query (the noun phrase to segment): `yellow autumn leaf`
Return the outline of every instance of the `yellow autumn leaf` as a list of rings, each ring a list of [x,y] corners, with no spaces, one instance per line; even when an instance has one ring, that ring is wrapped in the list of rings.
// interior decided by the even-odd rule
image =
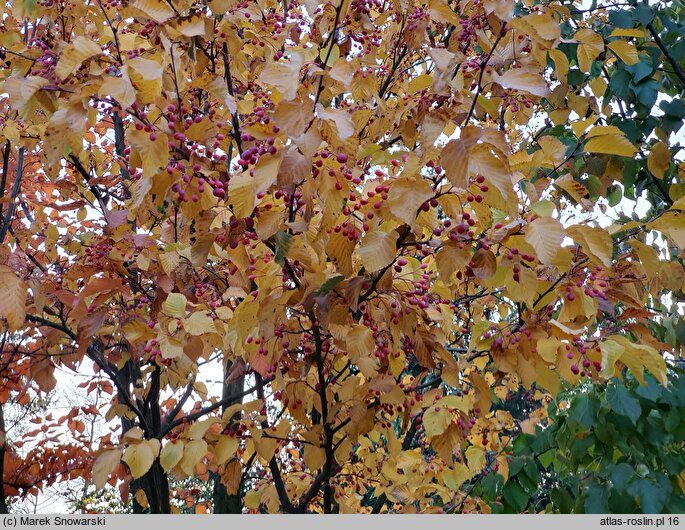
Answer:
[[[473,474],[466,465],[459,463],[454,463],[452,469],[445,470],[441,475],[445,485],[453,491],[458,491],[459,487],[473,476]]]
[[[616,362],[622,362],[639,381],[641,385],[645,385],[644,370],[646,369],[664,385],[668,384],[667,368],[664,358],[657,350],[650,346],[631,342],[627,337],[620,335],[611,335],[599,345],[602,351],[602,375],[608,378],[616,375]]]
[[[214,324],[214,320],[204,312],[196,312],[191,314],[188,318],[184,320],[184,329],[189,333],[196,336],[208,333],[215,333],[216,329]]]
[[[548,52],[555,64],[554,72],[557,77],[560,81],[565,81],[570,67],[569,62],[567,55],[557,48]]]
[[[161,450],[160,457],[160,463],[165,472],[170,472],[180,461],[183,456],[184,448],[184,443],[181,439],[176,441],[166,443]]]
[[[141,11],[156,22],[162,24],[175,14],[170,4],[162,0],[135,0],[132,5],[134,7]]]
[[[187,299],[182,293],[170,293],[167,297],[162,306],[164,313],[169,316],[179,318],[185,317]]]
[[[29,76],[25,77],[15,76],[7,78],[4,84],[4,90],[9,95],[10,103],[16,110],[21,110],[36,93],[43,87],[49,84],[49,80],[38,76]]]
[[[503,153],[495,151],[492,145],[484,143],[478,144],[471,150],[471,155],[469,159],[469,171],[473,173],[483,175],[486,179],[486,183],[494,185],[500,192],[505,200],[512,188],[511,173],[508,160]]]
[[[669,210],[647,225],[649,228],[660,231],[666,235],[681,249],[685,249],[685,213],[681,211],[677,211]]]
[[[93,465],[92,474],[95,487],[99,490],[103,488],[110,476],[115,470],[119,464],[122,456],[122,453],[120,449],[111,449],[103,452],[97,457]]]
[[[455,409],[465,413],[469,413],[473,405],[472,395],[468,396],[469,397],[451,394],[442,398],[434,404],[438,406],[450,409]],[[483,384],[474,383],[479,376],[473,372],[469,377],[472,377],[471,382],[478,388],[480,392],[483,392]],[[488,392],[487,398],[490,397]]]
[[[159,440],[155,439],[151,439],[128,447],[125,451],[122,459],[128,466],[133,478],[138,478],[144,475],[148,471],[159,454],[160,446]]]
[[[393,182],[388,193],[388,198],[387,202],[392,214],[406,223],[407,225],[412,226],[416,223],[417,213],[420,206],[434,194],[429,183],[422,179],[399,178]]]
[[[634,46],[623,40],[616,40],[611,42],[606,46],[620,59],[628,65],[636,64],[639,60],[638,54],[636,49]]]
[[[422,423],[425,430],[426,436],[432,437],[440,435],[447,429],[454,419],[452,413],[446,408],[437,404],[433,405],[430,405],[423,415],[423,419]]]
[[[180,263],[180,257],[177,251],[173,250],[171,251],[165,252],[158,254],[157,259],[163,270],[166,275],[170,275]]]
[[[556,255],[559,252],[565,233],[564,227],[558,220],[551,217],[542,217],[534,220],[527,228],[525,236],[525,240],[535,249],[538,259],[544,264],[549,265],[553,262]]]
[[[228,201],[233,207],[234,213],[237,218],[244,218],[249,216],[254,209],[256,202],[256,196],[254,187],[255,183],[253,177],[246,173],[232,176],[228,186]]]
[[[188,431],[187,438],[194,440],[203,438],[210,427],[220,421],[219,418],[212,417],[202,420],[194,422]]]
[[[19,278],[13,270],[6,266],[0,264],[0,319],[6,319],[10,331],[15,331],[21,328],[24,323],[26,316],[26,299],[28,292],[28,287],[24,281]]]
[[[358,252],[364,266],[367,272],[374,272],[383,268],[391,264],[396,255],[396,242],[399,235],[394,230],[390,233],[379,230],[375,230],[365,235]]]
[[[581,29],[574,34],[574,38],[579,42],[577,53],[578,63],[581,71],[585,73],[589,72],[593,61],[595,60],[604,49],[604,41],[600,35],[589,29]]]
[[[127,74],[124,74],[119,77],[106,77],[101,86],[98,93],[101,98],[110,97],[120,103],[122,107],[126,108],[131,106],[136,101],[136,92]]]
[[[356,128],[351,114],[344,109],[328,108],[323,107],[321,104],[317,104],[316,109],[316,113],[320,119],[329,122],[334,125],[338,136],[341,141],[344,141],[356,132]]]
[[[557,351],[561,343],[557,338],[553,337],[539,339],[536,345],[537,353],[541,358],[549,363],[555,363],[557,356]]]
[[[447,283],[452,280],[452,275],[460,269],[466,268],[471,258],[471,253],[465,248],[460,249],[456,243],[450,241],[444,244],[437,253],[435,259],[439,274],[443,282]]]
[[[138,74],[146,81],[153,81],[161,78],[163,71],[163,67],[161,64],[154,60],[143,57],[136,57],[128,61],[128,67],[133,69]],[[225,88],[225,83],[221,85]]]
[[[444,147],[440,156],[440,161],[445,173],[445,175],[452,185],[461,190],[466,190],[468,187],[468,171],[469,153],[464,143],[461,139],[451,139]]]
[[[589,210],[592,205],[592,203],[589,198],[589,190],[581,183],[577,181],[570,174],[566,174],[554,180],[554,185],[559,187],[571,196],[576,203]]]
[[[311,471],[315,471],[322,468],[326,460],[326,453],[324,448],[313,445],[306,445],[304,452],[304,460],[305,464]]]
[[[483,448],[475,446],[471,446],[466,450],[465,455],[467,460],[468,468],[474,473],[481,471],[484,466],[486,462],[485,453]]]
[[[494,77],[494,81],[503,87],[508,89],[512,89],[518,91],[524,91],[537,96],[544,97],[548,96],[550,92],[549,88],[543,77],[536,70],[523,68],[511,68],[502,75]]]
[[[164,336],[159,342],[159,348],[163,359],[175,359],[180,358],[183,354],[183,343],[175,337]]]
[[[238,438],[234,437],[235,436],[222,435],[215,447],[214,452],[216,463],[220,465],[224,463],[234,456],[239,446]]]
[[[259,81],[275,88],[281,95],[284,100],[289,101],[295,99],[299,85],[299,73],[303,63],[301,56],[298,54],[291,54],[290,62],[280,61],[271,61],[264,69],[259,77]]]
[[[185,444],[182,458],[180,462],[180,466],[183,472],[187,475],[193,475],[195,467],[206,454],[208,446],[206,442],[202,439],[198,440],[193,440]]]
[[[373,332],[365,326],[361,325],[355,325],[349,332],[346,337],[347,351],[355,358],[371,356],[375,348],[375,343],[373,337]]]
[[[77,36],[72,43],[65,47],[61,54],[55,69],[55,73],[58,78],[62,80],[75,73],[84,61],[96,55],[100,54],[102,50],[98,44],[91,40],[83,36]]]
[[[614,28],[608,37],[634,37],[639,38],[644,37],[647,35],[646,31],[641,29],[635,28]]]
[[[329,77],[343,84],[344,88],[349,88],[353,78],[355,69],[345,58],[338,58],[328,72]]]
[[[613,247],[613,241],[611,236],[605,229],[597,227],[590,227],[583,225],[575,225],[567,228],[567,234],[578,244],[582,246],[584,252],[597,264],[607,267],[611,267]]]
[[[205,35],[207,31],[204,18],[198,15],[192,15],[190,16],[184,17],[177,22],[175,29],[181,34],[186,37],[192,37]]]
[[[668,145],[662,142],[660,142],[653,145],[648,156],[647,163],[648,170],[658,179],[663,179],[670,165],[671,159],[671,154]]]
[[[165,133],[158,132],[154,141],[150,139],[150,135],[142,130],[134,130],[127,132],[127,139],[131,145],[139,153],[142,163],[142,176],[145,178],[152,178],[162,169],[167,165],[169,155],[168,138]]]
[[[604,135],[591,138],[585,145],[584,150],[589,153],[610,154],[619,156],[632,157],[636,154],[637,149],[628,139],[623,136],[615,135]]]
[[[623,132],[618,127],[611,125],[598,125],[589,130],[585,138],[590,138],[598,136],[609,135],[623,136]]]

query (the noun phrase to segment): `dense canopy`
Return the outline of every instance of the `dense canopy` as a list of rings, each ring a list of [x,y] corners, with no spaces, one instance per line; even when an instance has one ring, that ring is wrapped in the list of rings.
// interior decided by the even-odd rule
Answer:
[[[183,511],[248,512],[681,512],[685,503],[685,389],[682,376],[685,201],[680,133],[685,111],[685,16],[679,3],[461,0],[7,0],[0,9],[0,158],[0,452],[3,511],[62,482],[82,491],[78,509],[95,509],[94,497],[115,496],[117,509],[161,513]],[[69,406],[54,407],[55,395],[70,396]],[[13,431],[4,423],[24,410]]]

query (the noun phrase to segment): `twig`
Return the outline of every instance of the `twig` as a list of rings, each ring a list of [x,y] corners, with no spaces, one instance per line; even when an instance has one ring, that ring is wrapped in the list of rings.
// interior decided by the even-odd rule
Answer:
[[[491,49],[486,57],[481,64],[479,76],[478,78],[476,92],[467,116],[461,126],[465,126],[470,120],[473,115],[477,101],[482,90],[482,82],[485,71],[490,60],[497,46],[506,33],[507,29],[506,24],[503,24],[501,28],[498,36],[493,44]]]
[[[19,192],[23,172],[24,156],[24,149],[23,147],[19,149],[18,154],[17,167],[16,174],[10,196],[11,201],[8,205],[8,209],[0,226],[0,244],[4,243],[5,236],[11,223],[14,211],[16,198]],[[8,167],[6,163],[4,167]]]
[[[177,419],[173,419],[173,417],[169,416],[169,421],[160,429],[160,438],[167,434],[176,427],[186,422],[190,422],[200,418],[205,415],[240,398],[255,392],[259,388],[256,386],[227,397],[187,415]]]
[[[645,26],[654,39],[655,42],[661,51],[664,55],[666,59],[671,65],[674,71],[673,73],[677,76],[684,89],[685,87],[685,75],[679,65],[675,60],[669,53],[663,42],[651,22]]]

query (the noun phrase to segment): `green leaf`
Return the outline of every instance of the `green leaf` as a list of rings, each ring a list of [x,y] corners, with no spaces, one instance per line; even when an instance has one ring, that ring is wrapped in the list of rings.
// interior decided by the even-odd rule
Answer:
[[[656,102],[658,95],[659,83],[655,80],[650,78],[637,84],[636,85],[634,90],[641,104],[650,107]]]
[[[640,507],[642,513],[660,513],[666,504],[671,487],[667,480],[664,485],[653,480],[646,478],[636,480],[628,489],[628,492],[633,495],[639,497]]]
[[[639,401],[633,397],[625,387],[619,384],[608,386],[607,391],[607,402],[613,411],[621,415],[626,416],[635,424],[642,413]]]
[[[281,230],[278,230],[275,236],[276,251],[275,256],[275,262],[282,266],[285,262],[285,258],[291,244],[293,236],[290,234]]]
[[[630,100],[632,93],[630,89],[631,74],[624,69],[618,69],[612,76],[609,85],[611,92],[619,98],[623,100]]]
[[[674,99],[670,101],[665,100],[660,102],[659,106],[664,113],[670,116],[680,119],[685,118],[685,102],[679,99]]]
[[[658,401],[661,397],[663,388],[656,380],[651,374],[646,374],[644,379],[646,384],[637,387],[635,393],[639,396],[650,401],[654,402]]]
[[[645,79],[651,76],[654,71],[652,67],[647,61],[641,61],[633,65],[626,65],[624,69],[632,74],[633,80],[636,84]]]
[[[610,207],[613,207],[619,204],[623,196],[621,187],[617,185],[611,185],[607,190],[607,196],[608,202]]]
[[[606,422],[598,422],[595,428],[595,434],[598,440],[606,445],[613,446],[615,443],[621,436],[613,424]]]
[[[627,10],[622,9],[620,10],[613,10],[609,12],[609,20],[610,24],[616,27],[621,28],[633,28],[634,22],[633,17],[631,12]]]
[[[633,13],[634,18],[644,26],[648,25],[654,18],[655,14],[649,6],[645,4],[640,4],[635,7]]]
[[[586,489],[584,507],[586,513],[608,513],[608,504],[609,490],[607,486],[603,484],[596,483],[591,485]]]
[[[345,277],[341,275],[337,275],[330,278],[325,281],[321,286],[317,292],[318,295],[322,295],[326,294],[334,289],[339,283],[345,279]]]
[[[538,459],[547,470],[554,460],[556,455],[556,449],[552,448],[539,456]]]
[[[528,504],[529,500],[529,496],[521,486],[513,479],[506,484],[503,490],[503,496],[507,503],[511,505],[515,512],[521,512]]]
[[[632,466],[624,462],[614,465],[612,464],[607,467],[610,479],[614,488],[620,490],[625,489],[627,485],[634,475],[635,471]]]
[[[583,395],[573,400],[569,413],[569,420],[575,423],[581,427],[588,428],[595,424],[598,408],[598,400],[593,396],[587,395]]]
[[[552,501],[557,508],[560,513],[565,513],[567,514],[573,512],[573,498],[566,488],[562,487],[559,487],[552,490],[550,497]]]

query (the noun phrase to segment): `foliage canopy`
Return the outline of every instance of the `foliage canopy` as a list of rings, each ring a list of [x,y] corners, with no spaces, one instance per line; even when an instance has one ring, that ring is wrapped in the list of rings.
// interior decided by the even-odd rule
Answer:
[[[85,377],[81,391],[100,396],[99,404],[73,408],[61,417],[49,413],[18,441],[7,438],[1,425],[4,498],[31,495],[57,480],[83,479],[100,490],[109,483],[135,511],[171,512],[170,479],[213,481],[216,511],[321,512],[659,511],[682,509],[684,487],[681,355],[685,332],[682,320],[685,188],[678,136],[685,113],[683,10],[678,3],[576,4],[561,0],[329,0],[16,0],[3,4],[0,32],[0,156],[0,324],[2,351],[0,395],[4,410],[71,384],[58,372],[73,371]],[[613,207],[637,206],[629,216]],[[100,417],[100,430],[85,428]]]

